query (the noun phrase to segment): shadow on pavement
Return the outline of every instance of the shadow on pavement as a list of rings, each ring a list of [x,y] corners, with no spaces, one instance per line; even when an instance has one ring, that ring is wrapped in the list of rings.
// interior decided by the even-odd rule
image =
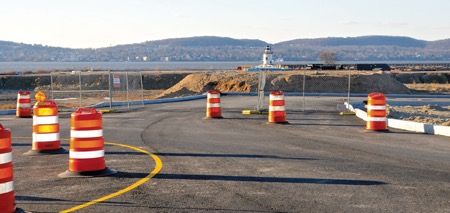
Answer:
[[[288,183],[311,184],[315,184],[338,185],[383,185],[388,183],[379,181],[361,180],[335,179],[306,178],[294,178],[272,177],[266,177],[244,176],[233,176],[211,175],[206,175],[184,174],[159,174],[154,177],[156,179],[163,179],[186,180],[202,180],[225,181],[252,182],[257,182],[280,183]]]
[[[213,154],[193,153],[154,153],[155,155],[160,156],[182,157],[212,157],[233,158],[255,158],[276,159],[297,160],[317,160],[319,159],[311,158],[303,158],[287,157],[283,157],[271,155],[263,155],[243,154]]]

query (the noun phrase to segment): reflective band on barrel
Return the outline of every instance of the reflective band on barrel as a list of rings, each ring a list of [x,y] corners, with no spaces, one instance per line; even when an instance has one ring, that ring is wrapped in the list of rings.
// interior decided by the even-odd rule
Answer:
[[[97,158],[104,157],[104,150],[92,151],[85,151],[81,152],[73,151],[72,150],[69,152],[69,156],[70,158],[79,159],[84,159]]]
[[[33,124],[36,125],[52,124],[56,124],[60,121],[59,120],[58,116],[43,116],[41,117],[37,116],[33,116]]]
[[[85,138],[102,137],[103,135],[103,130],[101,129],[99,130],[71,130],[70,133],[70,137],[73,138]]]
[[[208,93],[207,96],[208,100],[210,98],[220,98],[220,94],[214,94]]]
[[[383,121],[387,121],[387,118],[385,117],[368,117],[367,116],[366,121],[381,121],[379,122]]]
[[[23,95],[19,94],[21,100],[22,99],[30,99],[31,98],[30,95]]]
[[[385,105],[383,106],[377,106],[371,105],[367,105],[367,109],[370,110],[386,110],[386,106]]]
[[[279,96],[278,94],[278,96],[272,95],[270,95],[270,100],[284,100],[284,96],[283,95]]]
[[[58,141],[60,140],[60,136],[59,131],[58,133],[54,133],[42,134],[33,133],[32,136],[33,142],[47,142]]]
[[[31,108],[31,103],[19,103],[18,106],[20,108]]]
[[[216,108],[220,107],[220,104],[218,103],[207,103],[207,108]]]
[[[0,164],[4,164],[12,162],[12,153],[10,152],[8,153],[6,153],[0,154]]]
[[[9,181],[11,182],[8,182],[0,184],[0,194],[5,194],[10,192],[14,190],[13,183],[13,181]]]
[[[269,111],[285,111],[285,106],[269,106]]]

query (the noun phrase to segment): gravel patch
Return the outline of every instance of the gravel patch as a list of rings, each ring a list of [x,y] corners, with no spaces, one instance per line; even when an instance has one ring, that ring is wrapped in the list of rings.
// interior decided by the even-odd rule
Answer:
[[[427,105],[423,106],[388,106],[388,117],[392,118],[412,121],[422,123],[427,123],[444,126],[450,126],[450,106],[440,106]]]

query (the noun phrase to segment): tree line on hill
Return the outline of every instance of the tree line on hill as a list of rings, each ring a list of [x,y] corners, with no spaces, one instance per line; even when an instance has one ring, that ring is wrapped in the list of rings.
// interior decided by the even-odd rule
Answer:
[[[408,37],[388,36],[369,36],[338,38],[337,37],[310,39],[298,39],[272,44],[260,40],[250,39],[236,39],[224,37],[202,36],[201,37],[179,38],[150,41],[134,44],[120,45],[102,48],[77,49],[46,46],[39,44],[27,44],[4,41],[0,41],[0,62],[88,62],[161,61],[260,61],[263,49],[267,45],[272,45],[275,59],[282,59],[286,61],[318,61],[321,52],[334,52],[338,61],[423,61],[450,60],[450,39],[431,41],[420,40]]]

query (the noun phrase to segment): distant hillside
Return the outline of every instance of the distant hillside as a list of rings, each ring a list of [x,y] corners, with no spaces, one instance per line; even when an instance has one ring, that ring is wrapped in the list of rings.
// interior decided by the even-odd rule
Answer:
[[[435,41],[428,41],[420,40],[408,37],[390,36],[363,36],[359,37],[352,37],[340,38],[334,37],[328,38],[306,39],[299,39],[277,43],[274,47],[279,53],[289,53],[283,56],[285,60],[306,60],[317,59],[317,56],[323,51],[332,51],[337,53],[339,60],[351,61],[355,60],[370,61],[391,61],[414,60],[450,60],[450,39]]]
[[[175,47],[198,47],[219,46],[235,46],[252,47],[256,47],[263,46],[267,44],[266,42],[260,40],[240,39],[236,39],[224,37],[203,36],[201,37],[177,38],[160,40],[156,41],[150,41],[142,43],[149,46],[161,45],[165,45]]]
[[[427,47],[428,49],[439,50],[446,50],[450,49],[450,39],[446,39],[444,40],[440,40],[436,41],[428,42]]]
[[[160,40],[95,49],[75,49],[26,44],[4,41],[0,41],[0,61],[106,61],[260,61],[263,48],[269,43],[260,40],[244,39],[235,39],[226,37],[200,36],[201,37],[176,38]],[[425,41],[408,37],[388,36],[363,36],[359,37],[338,37],[307,39],[298,39],[272,44],[275,58],[282,58],[286,61],[317,61],[321,51],[333,51],[337,53],[338,60],[343,61],[361,60],[366,61],[433,60],[450,60],[450,39],[435,41]]]
[[[325,47],[330,46],[391,46],[406,47],[425,48],[427,45],[427,41],[419,40],[407,37],[381,36],[362,36],[360,37],[349,37],[345,38],[339,37],[321,38],[313,39],[299,39],[283,42],[278,43],[277,45],[289,45]]]

